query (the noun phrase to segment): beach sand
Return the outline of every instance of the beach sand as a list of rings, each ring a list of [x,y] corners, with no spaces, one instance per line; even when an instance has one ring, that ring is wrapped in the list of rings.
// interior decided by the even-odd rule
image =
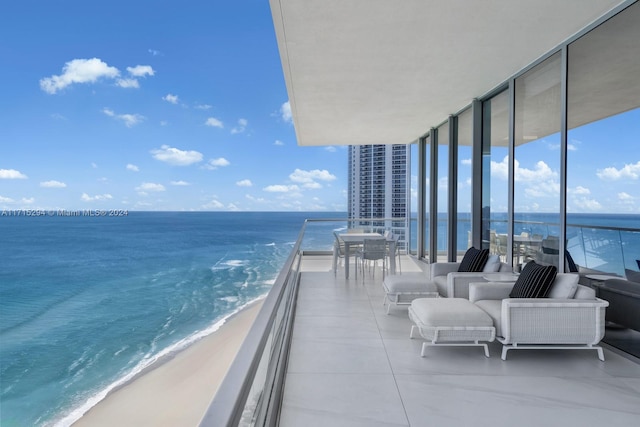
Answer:
[[[121,388],[111,393],[76,422],[72,427],[123,427],[134,426],[138,427],[151,426],[155,427],[174,426],[189,427],[198,425],[240,347],[262,304],[260,300],[228,319],[220,329],[178,353],[171,359],[158,365]]]

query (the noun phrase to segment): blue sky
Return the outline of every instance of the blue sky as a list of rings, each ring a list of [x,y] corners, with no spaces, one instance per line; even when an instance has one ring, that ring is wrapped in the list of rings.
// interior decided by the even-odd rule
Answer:
[[[346,211],[347,153],[345,147],[297,147],[268,1],[264,0],[214,1],[123,1],[99,2],[77,1],[49,2],[28,0],[0,5],[0,55],[2,63],[3,96],[0,101],[0,209],[71,209],[317,211]]]
[[[25,0],[18,2],[3,2],[0,8],[0,54],[3,95],[0,99],[0,209],[65,209],[325,211],[346,211],[347,147],[298,147],[287,107],[288,100],[267,0],[212,1],[113,1],[108,3],[72,0],[59,2]],[[639,108],[569,132],[568,211],[573,212],[640,213],[640,150],[636,149],[640,132]],[[559,202],[559,139],[556,135],[544,138],[516,153],[516,211],[557,211]],[[506,163],[501,155],[493,160],[493,207],[498,211],[507,211]],[[461,210],[470,205],[469,162],[460,165]],[[441,198],[446,199],[447,182],[439,182]]]

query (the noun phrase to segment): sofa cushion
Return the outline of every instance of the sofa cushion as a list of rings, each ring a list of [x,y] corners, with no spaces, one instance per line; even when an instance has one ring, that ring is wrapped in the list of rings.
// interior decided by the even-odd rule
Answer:
[[[494,254],[489,256],[484,267],[482,271],[485,272],[498,272],[501,267],[501,262],[499,256]]]
[[[447,295],[448,289],[447,280],[447,276],[435,276],[433,280],[434,284],[435,284],[440,295],[445,296]]]
[[[625,269],[625,273],[626,279],[632,282],[640,283],[640,272],[637,272],[629,269]]]
[[[481,326],[493,326],[493,322],[486,312],[467,300],[460,298],[421,298],[413,300],[411,307],[414,313],[423,325],[436,327],[443,326],[456,327]]]
[[[579,275],[575,274],[557,274],[555,279],[548,294],[548,298],[569,299],[573,298],[576,292],[578,284]]]
[[[552,265],[546,266],[538,265],[535,261],[531,261],[525,265],[519,276],[510,294],[510,298],[545,298],[549,292],[551,286],[557,275],[557,268]]]
[[[482,272],[485,265],[489,256],[489,249],[477,249],[474,247],[470,247],[466,252],[462,260],[458,269],[459,272]]]
[[[496,336],[502,336],[501,325],[501,318],[502,300],[481,300],[474,303],[492,318],[493,324],[496,329]]]
[[[437,291],[435,285],[429,281],[424,273],[407,273],[400,275],[387,275],[383,282],[383,286],[387,293],[391,294],[402,293],[431,293]]]

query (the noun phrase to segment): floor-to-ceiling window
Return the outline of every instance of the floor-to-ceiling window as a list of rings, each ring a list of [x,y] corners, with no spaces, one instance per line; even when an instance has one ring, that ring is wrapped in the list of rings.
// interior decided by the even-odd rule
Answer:
[[[457,122],[457,210],[455,214],[457,219],[457,239],[456,243],[457,255],[457,259],[461,260],[466,250],[472,246],[471,224],[472,200],[472,152],[473,140],[472,136],[473,122],[472,110],[469,108],[458,115]]]
[[[509,159],[509,92],[505,90],[482,103],[482,248],[490,248],[490,253],[499,255],[502,261],[507,261],[507,239]]]
[[[560,230],[560,190],[561,136],[560,132],[561,114],[561,54],[559,51],[515,80],[514,145],[514,213],[513,242],[513,265],[517,271],[523,263],[533,259],[538,259],[558,266]]]
[[[432,184],[436,185],[436,202],[437,210],[433,214],[437,215],[437,228],[435,238],[436,238],[437,258],[438,261],[447,261],[448,239],[448,197],[449,181],[448,177],[449,169],[448,165],[449,159],[449,123],[447,122],[437,128],[437,140],[438,144],[437,151],[437,182]]]
[[[424,163],[425,167],[424,176],[424,195],[423,206],[422,206],[424,214],[423,231],[424,236],[423,247],[424,257],[429,260],[430,254],[430,243],[431,239],[430,220],[431,210],[430,206],[431,182],[430,173],[432,168],[431,167],[431,135],[429,135],[425,138],[424,147]]]
[[[417,234],[419,230],[417,220],[418,216],[418,194],[419,188],[418,184],[419,168],[418,143],[413,143],[408,148],[409,152],[408,189],[409,207],[406,214],[409,216],[409,230],[407,242],[407,249],[409,253],[417,254],[418,250],[417,241],[418,243]]]
[[[640,4],[636,3],[568,46],[567,187],[567,249],[580,270],[587,268],[601,272],[625,276],[628,271],[638,271],[640,267],[636,262],[640,257],[640,79]],[[610,301],[606,316],[609,323],[603,340],[640,358],[640,332],[636,331],[630,321],[637,312],[632,312],[633,284],[617,290],[597,281],[591,281],[599,296]],[[640,295],[640,283],[636,289]]]

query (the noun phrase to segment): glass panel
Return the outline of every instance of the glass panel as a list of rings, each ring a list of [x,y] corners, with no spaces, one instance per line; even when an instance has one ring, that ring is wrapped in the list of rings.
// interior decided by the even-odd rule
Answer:
[[[631,288],[627,287],[623,295],[603,282],[590,279],[588,273],[613,274],[625,276],[625,269],[638,271],[640,267],[635,261],[640,258],[640,193],[637,188],[640,177],[640,151],[637,147],[640,136],[640,76],[640,4],[636,3],[570,45],[568,49],[568,128],[567,177],[567,249],[580,270],[584,272],[581,282],[595,286],[598,296],[611,302],[605,313],[610,326],[606,328],[604,341],[640,358],[640,334],[630,323],[632,316],[625,302],[631,301]],[[640,284],[636,288],[640,295]]]
[[[418,199],[418,144],[411,144],[410,149],[410,186],[409,190],[410,198],[410,209],[408,213],[410,217],[409,227],[410,229],[409,238],[407,247],[409,252],[413,254],[417,254],[417,238],[418,226],[417,221]]]
[[[449,125],[448,122],[438,128],[438,148],[437,152],[438,156],[438,175],[436,204],[437,208],[437,232],[436,236],[437,258],[438,262],[447,261],[448,235],[447,225],[448,205],[448,174],[449,170],[448,166],[449,158]]]
[[[557,53],[522,76],[515,80],[515,118],[514,201],[513,261],[514,270],[518,271],[521,265],[533,259],[558,266],[558,259],[560,211],[560,172],[561,62],[561,54]]]
[[[472,148],[473,142],[472,135],[473,117],[471,109],[468,109],[458,116],[458,136],[457,159],[457,240],[456,244],[457,254],[457,260],[461,261],[467,248],[472,247],[471,225],[472,183]]]
[[[508,91],[504,91],[483,103],[482,168],[482,248],[490,248],[490,253],[500,255],[502,261],[506,261],[506,243],[508,204],[509,133],[509,104]]]
[[[431,156],[431,137],[427,136],[426,141],[424,154],[425,158],[424,163],[426,168],[425,175],[425,191],[424,204],[423,208],[425,213],[424,218],[425,223],[423,224],[424,236],[424,248],[425,258],[429,260],[429,245],[431,233],[429,224],[430,210],[429,201],[431,192],[430,187]]]

